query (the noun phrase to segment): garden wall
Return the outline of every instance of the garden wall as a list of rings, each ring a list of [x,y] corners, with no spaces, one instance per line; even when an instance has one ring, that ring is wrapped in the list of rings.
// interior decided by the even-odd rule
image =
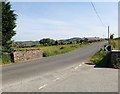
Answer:
[[[120,68],[120,50],[112,50],[111,55],[111,62],[115,68]]]
[[[43,51],[38,49],[33,49],[31,50],[27,50],[17,51],[13,52],[13,56],[14,62],[19,62],[29,60],[38,58],[42,58],[43,56]]]

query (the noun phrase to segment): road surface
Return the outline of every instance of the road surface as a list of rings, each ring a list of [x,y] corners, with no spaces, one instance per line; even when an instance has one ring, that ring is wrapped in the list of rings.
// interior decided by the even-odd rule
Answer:
[[[42,91],[40,90],[48,85],[48,84],[45,83],[51,83],[52,86],[51,80],[56,81],[60,79],[65,78],[63,79],[68,79],[66,78],[70,76],[68,75],[72,75],[71,72],[68,70],[72,70],[73,67],[75,70],[78,69],[77,65],[81,66],[83,62],[84,62],[88,61],[90,57],[96,53],[100,47],[102,47],[105,43],[106,42],[101,42],[99,43],[90,45],[75,51],[65,54],[54,56],[46,58],[34,60],[29,61],[22,63],[7,65],[2,67],[2,87],[3,92],[15,92],[13,91],[20,92],[37,92]],[[60,78],[60,76],[61,75],[63,76]],[[69,71],[70,73],[66,73]],[[55,86],[54,84],[53,89]],[[64,89],[63,90],[64,92]]]

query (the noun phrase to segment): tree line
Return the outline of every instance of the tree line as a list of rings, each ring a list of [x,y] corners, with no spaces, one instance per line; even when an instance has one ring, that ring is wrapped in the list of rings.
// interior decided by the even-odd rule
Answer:
[[[65,43],[65,40],[55,40],[48,38],[44,38],[39,41],[40,44],[45,46],[58,45],[62,45],[69,44],[78,43],[82,43],[84,41],[81,39],[76,39],[76,41],[72,41],[72,39],[70,40],[69,38]]]

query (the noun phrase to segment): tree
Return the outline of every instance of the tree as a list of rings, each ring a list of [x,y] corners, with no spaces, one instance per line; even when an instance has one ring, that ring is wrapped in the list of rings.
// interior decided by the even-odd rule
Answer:
[[[55,40],[49,38],[45,38],[43,39],[42,39],[38,42],[41,44],[45,46],[47,46],[50,45],[48,46],[55,44]]]
[[[84,40],[81,39],[80,42],[80,44],[82,44]]]
[[[59,41],[56,40],[55,43],[55,45],[59,45]]]
[[[0,54],[2,50],[1,51],[2,47],[1,48],[2,45],[2,14],[1,16],[2,12],[2,3],[0,1]]]
[[[114,34],[111,34],[110,37],[110,39],[113,39],[114,38]]]
[[[16,34],[14,28],[15,30],[16,25],[15,20],[16,22],[16,17],[17,15],[13,12],[15,11],[11,9],[11,5],[10,2],[5,2],[7,1],[3,2],[2,3],[2,51],[5,52],[12,52],[12,45],[13,41],[11,40],[14,35]]]
[[[60,42],[60,45],[64,45],[65,44],[63,40],[58,41]]]

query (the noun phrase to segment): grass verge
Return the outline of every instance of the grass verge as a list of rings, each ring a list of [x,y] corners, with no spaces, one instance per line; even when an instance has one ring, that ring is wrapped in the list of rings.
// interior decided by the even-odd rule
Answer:
[[[110,67],[118,69],[120,69],[120,64],[119,60],[115,59],[113,62],[111,59],[111,53],[110,52],[106,52],[102,49],[100,49],[95,55],[91,57],[90,61],[94,63],[97,67]],[[111,63],[111,61],[112,61],[112,62]]]
[[[115,49],[119,49],[120,51],[120,39],[116,39],[118,40],[109,40],[109,44],[111,44],[114,50]]]
[[[2,53],[2,64],[7,64],[12,63],[11,56],[10,54],[6,53]]]
[[[102,49],[100,49],[95,55],[91,57],[90,61],[94,63],[96,66],[103,67],[110,67],[111,66],[109,56],[110,58],[110,53],[108,52],[106,52]]]

